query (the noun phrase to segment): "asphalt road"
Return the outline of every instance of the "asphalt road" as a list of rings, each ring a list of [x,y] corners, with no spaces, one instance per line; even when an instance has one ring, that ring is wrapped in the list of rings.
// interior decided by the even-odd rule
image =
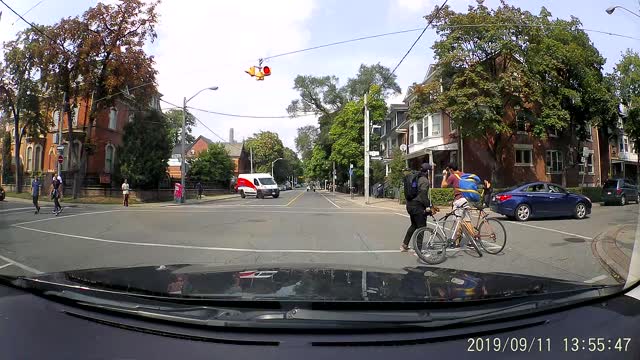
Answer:
[[[0,273],[17,275],[87,268],[188,263],[245,265],[295,263],[311,263],[400,269],[404,267],[424,265],[415,255],[398,251],[409,221],[405,213],[363,206],[325,192],[308,192],[296,190],[283,192],[278,199],[235,198],[200,204],[150,206],[142,205],[125,208],[118,206],[79,205],[74,208],[67,207],[58,218],[51,213],[51,209],[44,207],[41,214],[35,215],[27,202],[9,201],[0,202]],[[602,207],[596,204],[591,216],[584,220],[569,219],[539,220],[519,223],[503,220],[508,234],[507,246],[501,254],[479,257],[471,252],[461,251],[453,253],[439,266],[444,267],[486,272],[499,272],[538,275],[590,283],[616,283],[594,254],[591,245],[595,236],[613,225],[638,223],[639,206],[634,204],[623,207]]]

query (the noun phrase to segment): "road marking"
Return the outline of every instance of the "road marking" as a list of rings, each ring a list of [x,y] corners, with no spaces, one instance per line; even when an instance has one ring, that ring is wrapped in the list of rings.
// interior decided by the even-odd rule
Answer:
[[[605,279],[608,277],[605,275],[600,275],[595,277],[584,281],[584,283],[588,283],[589,284],[594,283]]]
[[[53,217],[35,220],[12,224],[12,226],[16,226],[23,225],[40,222],[45,221],[61,219],[79,216],[91,215],[115,212],[122,211],[124,210],[108,210],[106,211],[102,211],[90,212],[75,214],[63,216]]]
[[[12,212],[14,211],[29,210],[33,210],[36,208],[32,207],[24,207],[22,208],[14,208],[2,210],[0,210],[0,213]]]
[[[136,246],[155,247],[174,248],[196,250],[224,251],[233,252],[268,253],[309,253],[332,254],[344,254],[342,253],[353,254],[380,253],[400,253],[400,250],[329,250],[295,249],[257,249],[235,248],[196,246],[173,244],[145,243],[146,242],[130,242],[97,238],[56,232],[31,228],[20,226],[16,226],[20,229],[54,235],[107,243],[127,245]],[[13,262],[17,267],[22,265],[0,256],[1,259]]]
[[[1,264],[0,269],[2,269],[9,266],[14,265],[11,263],[7,263],[7,264],[2,265]]]
[[[410,218],[410,217],[409,215],[400,213],[394,212],[395,215],[398,215],[403,217]]]
[[[342,211],[327,211],[327,208],[319,208],[319,210],[313,210],[305,208],[300,208],[300,210],[271,209],[267,212],[257,209],[227,209],[213,210],[215,209],[207,210],[165,210],[143,209],[138,209],[122,210],[122,212],[164,212],[187,213],[226,213],[230,212],[249,213],[258,213],[262,214],[269,213],[280,213],[303,214],[328,214],[332,215],[341,214],[365,214],[384,215],[388,215],[388,212],[373,211],[375,210],[367,211],[349,211],[346,209],[339,209]],[[25,225],[21,223],[16,225]],[[310,211],[304,211],[306,210],[312,210]]]
[[[324,194],[321,193],[319,194],[334,206],[339,209],[342,207],[339,206],[324,195]]]
[[[508,221],[504,221],[502,222],[528,227],[534,228],[536,229],[549,231],[571,236],[581,238],[587,240],[593,240],[593,238],[577,234],[567,232],[550,228],[547,228],[528,224],[520,223],[522,222]]]
[[[289,206],[305,193],[306,192],[301,192],[300,194],[296,196],[290,201],[284,206],[288,206],[287,207]]]
[[[8,258],[1,255],[0,254],[0,259],[1,259],[24,270],[37,274],[43,274],[43,272],[36,269],[23,264]]]

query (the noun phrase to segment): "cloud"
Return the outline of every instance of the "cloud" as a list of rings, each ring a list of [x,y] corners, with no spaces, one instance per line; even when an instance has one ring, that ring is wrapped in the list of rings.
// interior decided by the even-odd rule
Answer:
[[[203,92],[191,101],[188,105],[221,112],[257,115],[286,115],[286,107],[297,95],[291,88],[296,73],[302,71],[300,67],[285,57],[268,63],[272,68],[272,75],[260,83],[243,72],[253,65],[258,65],[258,58],[302,48],[308,45],[310,35],[307,25],[315,8],[314,0],[284,0],[275,2],[243,1],[203,1],[187,6],[179,0],[164,0],[158,8],[159,13],[158,38],[149,50],[156,56],[159,88],[165,100],[178,104],[203,88],[216,85],[220,90]],[[277,131],[288,146],[292,146],[297,127],[316,122],[312,118],[280,119],[256,119],[230,118],[194,111],[195,115],[226,140],[230,128],[234,127],[237,141],[260,130]],[[196,133],[215,139],[214,135],[202,126],[196,128]]]

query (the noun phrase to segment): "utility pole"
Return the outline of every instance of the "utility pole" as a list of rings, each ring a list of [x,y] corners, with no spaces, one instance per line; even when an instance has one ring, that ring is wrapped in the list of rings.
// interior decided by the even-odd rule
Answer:
[[[187,100],[185,96],[183,99],[182,129],[181,142],[181,151],[182,155],[181,160],[181,181],[182,195],[180,201],[182,203],[184,203],[186,195],[185,179],[186,175],[186,154],[185,149],[186,127],[186,108]]]
[[[333,165],[332,180],[332,192],[335,192],[335,184],[336,174],[335,161],[333,161]]]
[[[63,95],[61,108],[58,120],[58,142],[57,151],[59,155],[63,155],[64,151],[62,140],[62,127],[65,109],[66,92],[64,92]],[[58,161],[57,176],[61,176],[61,173],[62,163]],[[71,148],[70,147],[69,152],[71,152]]]
[[[364,96],[364,186],[365,204],[369,205],[369,171],[370,165],[369,146],[370,134],[369,113],[367,99],[367,93]]]
[[[250,151],[250,173],[251,173],[255,172],[253,170],[253,151],[251,146]]]

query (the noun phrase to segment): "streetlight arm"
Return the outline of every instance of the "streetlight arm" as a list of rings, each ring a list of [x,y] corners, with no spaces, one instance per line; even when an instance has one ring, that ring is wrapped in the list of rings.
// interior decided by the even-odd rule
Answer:
[[[606,9],[606,11],[608,14],[612,14],[616,8],[619,8],[624,10],[638,17],[640,17],[640,15],[622,6],[618,6],[613,6]]]
[[[216,86],[212,87],[209,87],[202,89],[195,94],[191,97],[185,101],[185,107],[187,103],[197,96],[197,95],[206,90],[216,90],[219,88]]]

